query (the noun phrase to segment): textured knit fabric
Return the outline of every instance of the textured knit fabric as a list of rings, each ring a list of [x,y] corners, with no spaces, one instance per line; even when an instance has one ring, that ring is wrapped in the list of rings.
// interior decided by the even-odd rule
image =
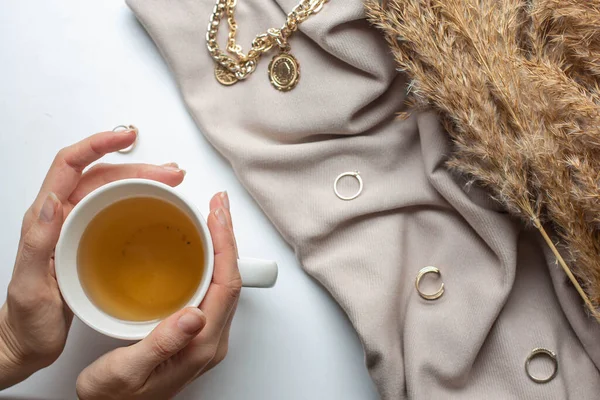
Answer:
[[[283,94],[271,88],[266,71],[271,54],[260,62],[253,76],[231,87],[220,86],[213,77],[214,66],[205,46],[206,25],[215,3],[211,0],[127,0],[129,4],[168,62],[188,107],[203,134],[230,161],[238,177],[293,248],[306,271],[324,285],[347,313],[365,348],[366,363],[383,399],[599,399],[600,327],[586,315],[580,300],[534,231],[527,230],[504,213],[482,190],[467,185],[444,168],[444,159],[452,148],[435,115],[421,113],[401,122],[394,115],[402,109],[407,79],[395,71],[392,59],[379,33],[368,26],[360,0],[332,0],[319,13],[305,22],[291,40],[292,52],[301,64],[301,79],[295,90]],[[240,40],[246,51],[255,34],[280,25],[298,0],[239,0],[237,10]],[[525,375],[524,360],[533,348],[543,346],[558,353],[559,374],[548,384],[535,384]],[[427,302],[418,296],[413,285],[417,272],[428,264],[440,268],[446,291],[438,301]],[[338,173],[359,170],[364,181],[364,192],[356,200],[344,202],[335,196],[331,187]],[[222,24],[220,44],[224,45],[226,23]]]

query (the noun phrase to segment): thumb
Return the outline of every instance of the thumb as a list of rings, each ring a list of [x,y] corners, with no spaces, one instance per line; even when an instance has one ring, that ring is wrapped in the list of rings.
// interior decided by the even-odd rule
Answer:
[[[49,193],[38,213],[37,217],[30,228],[25,234],[23,238],[21,250],[21,260],[26,260],[36,265],[47,266],[52,255],[60,234],[63,221],[63,208],[61,203],[57,196],[53,193]]]
[[[188,307],[172,315],[160,323],[146,338],[135,344],[126,348],[127,352],[126,356],[133,360],[137,360],[136,364],[148,375],[159,365],[169,359],[180,351],[184,349],[192,339],[196,337],[206,324],[206,318],[203,312],[199,309],[195,307]]]

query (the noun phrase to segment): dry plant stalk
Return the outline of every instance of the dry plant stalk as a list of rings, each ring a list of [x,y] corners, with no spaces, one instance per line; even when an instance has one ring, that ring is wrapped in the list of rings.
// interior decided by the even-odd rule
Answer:
[[[384,10],[377,0],[366,0],[369,19],[384,32],[400,70],[407,72],[412,78],[409,88],[412,103],[417,107],[437,110],[447,131],[453,140],[454,150],[447,165],[488,188],[510,213],[533,225],[539,230],[596,319],[600,321],[600,137],[600,0],[388,0]],[[546,223],[553,227],[564,245],[565,260],[543,228]]]
[[[531,14],[537,39],[544,43],[547,56],[554,62],[561,66],[563,70],[579,84],[597,93],[600,80],[600,26],[600,2],[592,0],[539,0],[531,10]]]

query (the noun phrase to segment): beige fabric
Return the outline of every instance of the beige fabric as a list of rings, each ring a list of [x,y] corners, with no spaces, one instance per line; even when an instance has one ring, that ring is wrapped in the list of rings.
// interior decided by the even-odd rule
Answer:
[[[291,93],[279,93],[270,86],[266,74],[268,59],[263,59],[253,77],[232,87],[222,87],[213,78],[213,64],[205,48],[205,29],[213,4],[213,0],[127,0],[170,65],[185,100],[202,133],[230,160],[239,178],[294,249],[306,271],[320,281],[339,302],[358,331],[366,352],[366,363],[383,399],[415,398],[420,399],[591,399],[600,397],[600,351],[596,343],[600,338],[600,327],[585,315],[581,302],[547,252],[548,263],[536,232],[526,232],[479,189],[467,188],[442,167],[450,146],[434,115],[422,114],[401,123],[393,118],[402,105],[406,79],[398,75],[380,34],[368,26],[359,0],[331,0],[320,13],[302,25],[302,32],[292,38],[292,51],[301,64],[301,82]],[[239,0],[238,5],[239,37],[246,50],[255,33],[280,24],[297,0]],[[559,374],[550,384],[534,384],[524,373],[524,359],[538,345],[554,350],[559,356]],[[416,295],[413,284],[418,270],[428,265],[440,267],[447,291],[439,301],[427,303]],[[358,169],[365,182],[364,193],[355,201],[343,202],[335,197],[331,185],[339,173]]]

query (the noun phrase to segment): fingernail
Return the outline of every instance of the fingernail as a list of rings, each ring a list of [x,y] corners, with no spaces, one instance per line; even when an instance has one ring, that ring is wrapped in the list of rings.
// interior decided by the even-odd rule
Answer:
[[[51,192],[47,197],[40,211],[39,218],[43,221],[48,223],[52,222],[56,213],[57,204],[59,203],[59,200],[55,194]]]
[[[125,134],[129,134],[133,132],[137,137],[138,131],[139,130],[135,127],[131,125],[129,125],[128,129],[127,129],[123,131]]]
[[[190,308],[181,316],[180,316],[177,322],[177,325],[180,330],[187,334],[192,334],[196,333],[202,329],[205,325],[206,319],[203,312],[197,308]]]
[[[179,167],[177,163],[169,163],[167,164],[163,164],[162,167],[167,170],[172,171],[183,173],[184,177],[186,173],[186,171],[180,168]]]
[[[179,169],[179,165],[175,162],[170,162],[168,163],[163,164],[160,166],[165,167],[172,167],[178,169]]]
[[[227,224],[227,222],[224,210],[222,208],[218,208],[215,212],[215,215],[220,223],[224,226],[228,225]]]
[[[230,209],[230,205],[227,191],[224,191],[220,193],[220,197],[223,205],[228,211]]]

